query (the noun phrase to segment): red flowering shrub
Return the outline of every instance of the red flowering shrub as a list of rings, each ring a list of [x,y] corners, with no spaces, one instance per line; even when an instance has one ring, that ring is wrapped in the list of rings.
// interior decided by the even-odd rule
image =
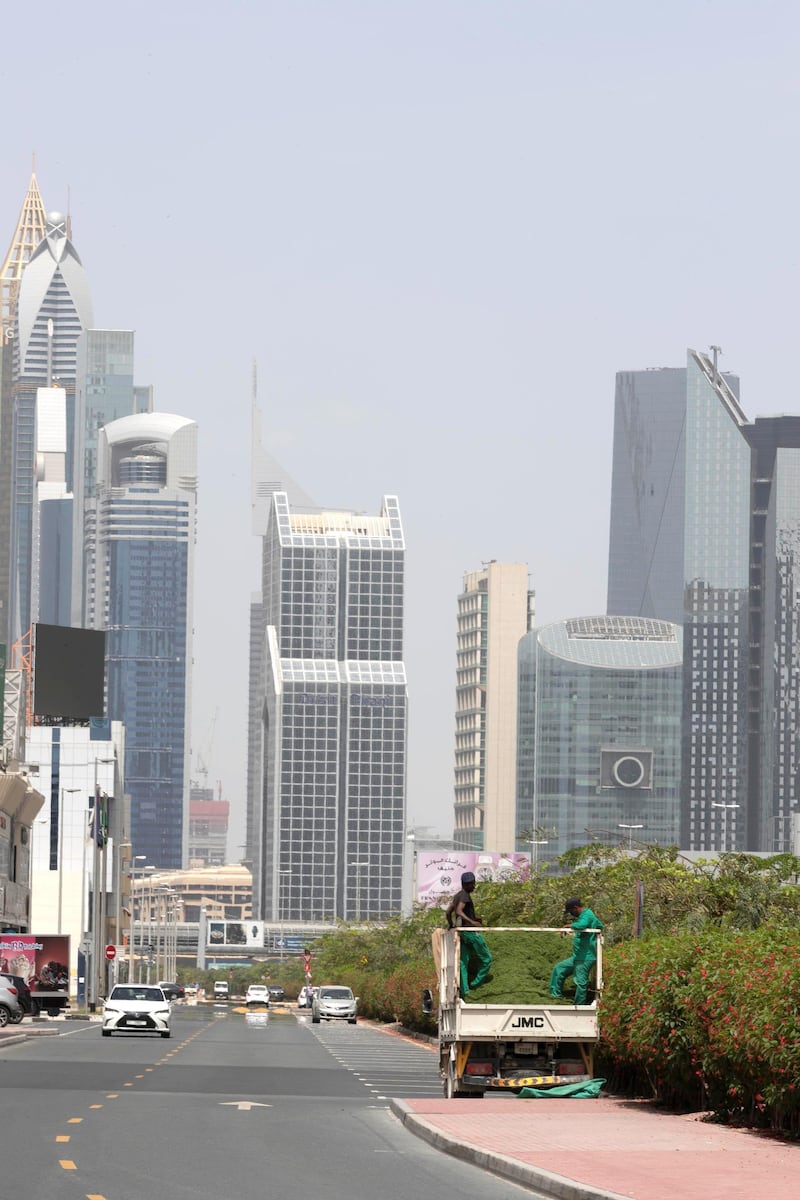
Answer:
[[[610,949],[605,957],[605,986],[600,1007],[601,1055],[608,1078],[627,1091],[647,1091],[671,1104],[688,1108],[709,1108],[724,1116],[800,1131],[800,1041],[796,1035],[800,1006],[800,934],[771,927],[734,934],[717,931],[629,942]]]

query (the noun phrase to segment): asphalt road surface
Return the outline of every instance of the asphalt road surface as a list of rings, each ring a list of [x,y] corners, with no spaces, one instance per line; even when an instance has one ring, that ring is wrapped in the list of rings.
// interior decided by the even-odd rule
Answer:
[[[256,1014],[175,1005],[172,1039],[127,1034],[102,1039],[99,1024],[58,1023],[67,1032],[0,1049],[0,1200],[294,1200],[312,1196],[317,1200],[472,1200],[505,1200],[532,1194],[431,1148],[404,1129],[388,1109],[388,1098],[442,1094],[434,1053],[365,1025],[314,1024],[293,1010]]]

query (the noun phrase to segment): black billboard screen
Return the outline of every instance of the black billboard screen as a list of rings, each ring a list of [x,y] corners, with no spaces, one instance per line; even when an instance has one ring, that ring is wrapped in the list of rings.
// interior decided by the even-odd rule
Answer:
[[[105,632],[37,623],[34,627],[33,688],[33,712],[35,716],[80,720],[104,716],[104,682]]]

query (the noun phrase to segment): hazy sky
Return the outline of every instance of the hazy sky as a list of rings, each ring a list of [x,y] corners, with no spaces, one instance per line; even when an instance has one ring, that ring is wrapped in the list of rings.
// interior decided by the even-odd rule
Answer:
[[[791,354],[798,318],[800,6],[790,0],[484,0],[174,3],[40,3],[2,6],[0,76],[6,112],[0,157],[0,257],[4,256],[29,177],[32,151],[47,210],[71,206],[74,242],[89,275],[97,326],[136,329],[137,382],[154,384],[157,408],[196,418],[201,429],[193,742],[234,807],[233,858],[243,840],[249,599],[259,582],[259,547],[250,534],[248,441],[251,361],[257,358],[266,445],[320,505],[378,512],[384,493],[399,495],[408,545],[407,650],[411,710],[409,820],[451,830],[456,599],[464,573],[491,559],[528,562],[541,622],[605,611],[614,373],[620,369],[684,364],[686,347],[722,346],[721,367],[741,374],[743,406],[750,416],[799,411]]]

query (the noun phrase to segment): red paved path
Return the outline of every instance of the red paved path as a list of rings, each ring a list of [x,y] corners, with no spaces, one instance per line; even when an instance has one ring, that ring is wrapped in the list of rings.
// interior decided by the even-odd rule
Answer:
[[[800,1147],[766,1135],[710,1124],[695,1116],[666,1115],[648,1103],[605,1098],[593,1100],[530,1100],[488,1097],[482,1100],[416,1099],[393,1103],[393,1108],[409,1129],[447,1149],[446,1142],[462,1143],[461,1154],[490,1167],[481,1157],[484,1152],[502,1157],[495,1167],[512,1160],[507,1175],[568,1199],[605,1193],[640,1200],[756,1200],[763,1196],[800,1194]],[[564,1187],[551,1177],[563,1176]]]

